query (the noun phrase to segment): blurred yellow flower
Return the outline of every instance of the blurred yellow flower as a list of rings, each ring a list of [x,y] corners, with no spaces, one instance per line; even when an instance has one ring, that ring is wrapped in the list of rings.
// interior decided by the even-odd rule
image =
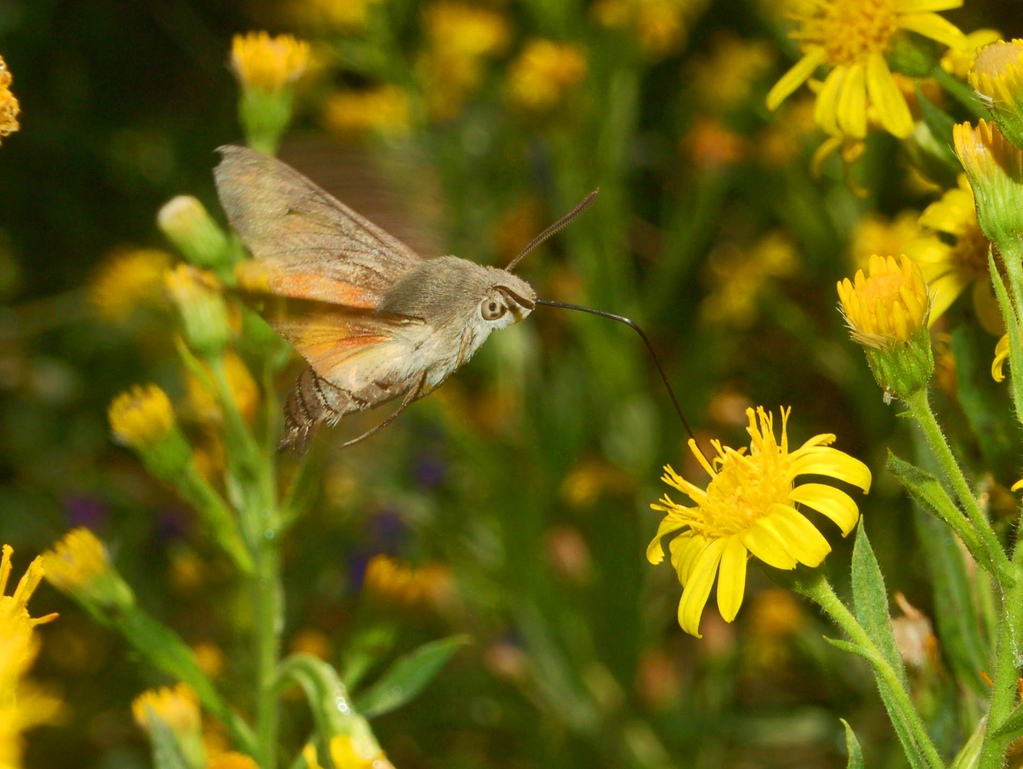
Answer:
[[[446,120],[454,117],[468,98],[477,90],[483,80],[485,60],[501,55],[508,47],[511,37],[510,25],[505,15],[495,10],[461,3],[444,1],[433,3],[422,12],[426,44],[418,59],[416,66],[430,116],[436,120]]]
[[[698,116],[680,140],[680,150],[695,167],[706,173],[720,172],[741,161],[748,155],[748,146],[744,137],[727,128],[720,118],[709,116]]]
[[[132,711],[135,722],[141,728],[147,731],[152,729],[154,716],[176,732],[197,731],[201,728],[201,718],[198,700],[194,692],[187,684],[180,683],[175,686],[148,690],[139,695],[132,703]]]
[[[170,254],[158,249],[133,249],[115,252],[102,263],[90,282],[88,293],[90,303],[100,318],[113,322],[124,322],[139,307],[155,307],[166,304],[166,296],[163,290],[163,276],[173,260]]]
[[[350,90],[338,91],[327,97],[323,109],[323,119],[327,129],[342,138],[350,140],[377,134],[385,136],[400,137],[408,134],[411,126],[411,115],[409,97],[405,90],[393,84],[384,84],[358,91]]]
[[[367,563],[363,579],[363,589],[368,597],[385,607],[405,610],[427,606],[438,607],[448,600],[452,585],[450,569],[440,564],[430,564],[417,568],[382,554],[377,554]]]
[[[234,351],[229,350],[225,352],[222,362],[228,385],[238,411],[247,422],[254,419],[260,398],[260,390],[245,361]],[[207,368],[208,379],[204,381],[189,371],[186,376],[186,388],[189,406],[193,415],[202,425],[209,426],[222,422],[223,416],[216,392],[211,392],[208,388],[208,384],[213,381],[213,373]]]
[[[732,110],[743,105],[750,95],[757,81],[771,66],[775,59],[775,49],[765,41],[744,39],[732,34],[716,34],[712,41],[712,46],[708,55],[694,59],[683,75],[696,98],[703,107],[719,114]]]
[[[587,60],[581,47],[570,43],[558,43],[550,40],[534,39],[526,42],[518,56],[509,66],[507,88],[509,102],[516,108],[535,114],[549,113],[564,105],[574,91],[585,79],[587,72]]]
[[[992,377],[996,382],[1000,382],[1004,381],[1004,365],[1008,359],[1009,355],[1009,342],[1008,335],[1004,334],[999,340],[996,345],[994,357],[991,368],[991,373]]]
[[[590,7],[589,12],[596,23],[608,28],[630,28],[636,36],[640,49],[648,59],[657,60],[678,52],[685,44],[692,24],[707,5],[707,0],[597,0]]]
[[[28,614],[27,604],[43,576],[44,568],[41,558],[36,558],[29,566],[11,595],[7,595],[7,586],[12,570],[11,557],[14,549],[5,544],[0,549],[0,769],[22,769],[23,732],[42,724],[52,723],[57,719],[61,706],[60,700],[48,694],[26,678],[38,653],[39,641],[34,632],[35,626],[56,619],[56,614],[34,619]]]
[[[0,139],[11,134],[19,129],[18,115],[20,111],[19,102],[10,90],[12,77],[2,56],[0,56]]]
[[[232,43],[231,66],[236,76],[243,86],[267,92],[277,92],[299,79],[306,71],[310,58],[310,48],[308,43],[297,40],[291,35],[272,36],[263,31],[234,36]]]
[[[111,567],[105,547],[87,528],[78,528],[71,531],[49,551],[42,556],[46,573],[47,581],[62,592],[69,593],[77,592],[84,586],[102,577]]]
[[[856,225],[852,234],[850,246],[850,260],[856,269],[868,268],[870,257],[875,254],[903,254],[906,248],[919,234],[918,220],[919,212],[912,210],[905,210],[900,212],[892,219],[876,212],[868,212]]]
[[[981,230],[977,218],[973,192],[965,174],[960,174],[957,188],[946,191],[940,199],[927,207],[919,219],[919,234],[902,251],[920,267],[929,290],[931,300],[930,323],[934,323],[951,305],[958,296],[972,283],[974,288],[974,306],[983,325],[994,333],[998,333],[1005,327],[989,281],[988,255],[991,245]]]
[[[795,16],[799,26],[792,36],[799,40],[803,58],[783,76],[768,94],[767,105],[772,111],[822,66],[830,70],[816,98],[815,120],[826,133],[860,139],[866,135],[868,107],[872,107],[881,126],[890,133],[901,138],[907,137],[913,129],[913,120],[908,106],[884,58],[890,51],[897,34],[904,30],[914,32],[949,46],[961,46],[964,36],[956,27],[933,12],[962,6],[961,0],[819,0],[806,6]]]
[[[798,632],[806,623],[806,618],[801,606],[790,591],[775,587],[759,593],[753,598],[749,611],[749,628],[752,635],[760,642],[785,638]]]
[[[944,70],[958,79],[965,80],[973,66],[975,60],[980,49],[1001,39],[1001,33],[993,29],[980,29],[966,34],[961,44],[949,48],[942,57],[940,64]]]
[[[798,157],[807,143],[807,137],[817,134],[818,130],[813,118],[814,102],[812,96],[802,96],[791,100],[779,110],[778,119],[773,120],[766,125],[757,138],[758,146],[754,156],[762,165],[770,169],[778,169],[786,167]]]
[[[791,453],[788,446],[787,421],[791,409],[781,409],[781,441],[775,438],[773,417],[760,407],[747,409],[749,453],[712,442],[717,456],[709,463],[691,439],[690,448],[711,479],[705,490],[682,478],[668,465],[661,480],[690,497],[697,504],[690,508],[676,503],[666,494],[651,507],[666,514],[648,548],[647,559],[655,565],[663,560],[662,537],[674,533],[669,545],[672,564],[684,589],[677,614],[681,629],[698,637],[701,616],[717,577],[717,604],[722,617],[728,623],[735,618],[744,597],[748,557],[753,555],[774,568],[792,570],[800,563],[811,567],[819,565],[832,547],[796,505],[813,509],[834,521],[845,536],[853,530],[860,516],[855,502],[847,493],[832,486],[814,482],[795,485],[795,477],[808,474],[844,481],[868,492],[872,476],[864,463],[830,446],[836,436],[829,434],[816,435]]]
[[[312,29],[324,29],[328,31],[339,31],[345,33],[353,33],[361,31],[366,27],[371,6],[381,0],[291,0],[287,10],[287,15],[292,21],[300,26]]]
[[[330,740],[329,750],[334,769],[395,769],[375,740],[368,731],[365,733],[337,735]],[[323,769],[318,760],[315,747],[309,743],[302,751],[302,755],[309,769]]]
[[[258,764],[251,756],[233,751],[230,751],[220,754],[211,759],[206,765],[205,769],[259,769]]]
[[[860,344],[875,349],[880,349],[896,343],[908,343],[926,326],[929,309],[928,291],[920,269],[905,255],[898,260],[892,256],[884,257],[873,255],[869,262],[869,275],[865,275],[863,270],[858,270],[852,282],[847,278],[837,284],[842,312],[851,331],[851,337]]]
[[[790,237],[779,230],[766,235],[748,249],[734,248],[719,249],[712,254],[708,264],[709,291],[701,306],[701,317],[709,323],[727,323],[740,328],[750,327],[757,318],[759,298],[770,280],[793,274],[800,265],[796,248]]]
[[[152,383],[144,387],[135,385],[130,391],[122,393],[112,401],[108,411],[109,420],[114,439],[118,442],[134,448],[149,446],[158,443],[174,430],[176,425],[174,412],[168,397],[162,389]]]

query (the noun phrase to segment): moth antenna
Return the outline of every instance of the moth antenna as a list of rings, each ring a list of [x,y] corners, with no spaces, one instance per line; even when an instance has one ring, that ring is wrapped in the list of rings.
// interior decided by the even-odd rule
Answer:
[[[685,417],[663,367],[658,358],[651,342],[639,325],[629,318],[619,315],[583,306],[538,298],[534,301],[538,305],[544,305],[564,309],[575,310],[618,321],[630,327],[637,332],[642,339],[652,357],[654,362],[683,426],[701,454],[696,438]]]
[[[506,266],[505,270],[511,272],[520,260],[537,247],[569,224],[590,206],[599,193],[599,188],[592,191],[571,210],[537,236]]]

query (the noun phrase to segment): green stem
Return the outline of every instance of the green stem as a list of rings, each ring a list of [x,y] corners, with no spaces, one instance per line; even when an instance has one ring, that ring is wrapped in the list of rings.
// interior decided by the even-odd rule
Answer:
[[[984,557],[977,562],[992,564],[993,574],[1005,588],[1015,582],[1015,573],[1002,547],[982,510],[951,449],[931,408],[926,388],[921,388],[918,392],[908,397],[906,402],[914,419],[919,426],[947,480],[951,485],[969,520],[947,522],[960,533],[966,527],[979,537]],[[973,539],[968,536],[964,539]]]
[[[240,572],[251,575],[254,570],[253,560],[233,511],[220,495],[199,472],[193,463],[189,463],[178,485],[181,493],[196,509],[205,521],[212,533],[216,541],[227,554]]]
[[[271,530],[266,530],[259,545],[257,560],[257,575],[252,584],[256,614],[255,647],[256,669],[256,731],[258,743],[258,759],[261,769],[275,769],[277,762],[277,747],[279,720],[279,710],[276,683],[283,615],[283,594],[280,582],[280,561],[276,537]]]
[[[991,696],[989,705],[986,730],[977,769],[999,769],[1005,765],[1005,756],[1011,742],[1018,738],[1018,734],[1011,733],[999,735],[995,734],[1015,709],[1017,698],[1018,663],[1023,627],[1023,578],[1017,578],[1016,583],[1005,591],[999,625]],[[1023,548],[1018,543],[1013,558],[1014,573],[1023,577]]]
[[[869,653],[876,674],[884,680],[891,695],[891,705],[901,718],[904,727],[910,735],[917,750],[917,755],[931,767],[943,769],[944,763],[937,751],[898,673],[891,666],[852,613],[839,598],[819,570],[815,570],[811,579],[799,581],[799,592],[814,601],[843,632],[857,645]]]

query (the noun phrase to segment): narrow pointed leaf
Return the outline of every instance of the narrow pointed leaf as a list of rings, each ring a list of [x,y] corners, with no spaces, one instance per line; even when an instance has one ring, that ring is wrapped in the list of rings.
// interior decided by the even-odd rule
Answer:
[[[466,635],[458,635],[426,644],[398,660],[370,687],[356,698],[356,709],[367,718],[372,718],[397,709],[411,700],[428,684],[458,649],[470,642]]]
[[[852,557],[852,583],[854,612],[858,621],[891,668],[896,672],[904,688],[909,688],[902,658],[895,640],[888,605],[888,597],[883,577],[861,520],[858,526]]]
[[[846,745],[849,758],[847,765],[847,769],[865,769],[865,766],[861,748],[857,738],[853,730],[847,721],[840,719],[845,729]]]

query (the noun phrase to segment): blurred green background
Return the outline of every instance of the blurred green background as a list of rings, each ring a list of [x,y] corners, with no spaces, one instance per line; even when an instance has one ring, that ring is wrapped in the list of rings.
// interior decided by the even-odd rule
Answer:
[[[788,434],[796,445],[818,433],[836,433],[838,447],[870,464],[877,484],[860,506],[890,583],[927,612],[926,570],[917,561],[909,506],[882,469],[886,450],[913,452],[836,312],[835,281],[854,273],[863,219],[921,209],[934,199],[890,136],[872,137],[856,177],[866,196],[852,193],[835,157],[814,180],[808,162],[820,139],[806,119],[805,90],[772,116],[763,105],[766,92],[797,55],[778,2],[677,1],[650,27],[611,24],[614,2],[480,2],[473,7],[501,20],[500,39],[475,57],[468,86],[442,55],[463,45],[429,8],[453,4],[384,0],[366,5],[366,22],[337,21],[326,2],[4,0],[0,8],[0,47],[21,104],[21,129],[0,145],[0,537],[15,547],[16,573],[71,526],[87,525],[103,538],[144,606],[225,664],[220,678],[229,691],[245,679],[230,638],[247,613],[214,549],[196,533],[190,511],[109,439],[105,410],[114,394],[150,380],[184,399],[169,313],[156,300],[112,317],[98,289],[118,254],[137,247],[168,249],[154,215],[174,194],[194,194],[222,221],[211,177],[217,145],[242,141],[229,56],[232,35],[257,28],[312,40],[316,65],[296,94],[296,119],[281,156],[372,219],[429,250],[502,266],[533,236],[596,186],[602,193],[590,211],[518,268],[540,295],[628,315],[648,331],[697,435],[741,446],[747,405],[794,406]],[[432,638],[463,631],[473,639],[415,702],[373,724],[396,767],[844,767],[841,716],[854,724],[873,767],[898,765],[898,752],[866,667],[826,647],[821,620],[752,569],[747,603],[733,626],[707,609],[701,641],[683,635],[674,619],[680,588],[669,566],[651,567],[643,555],[660,517],[648,508],[661,494],[660,467],[666,463],[702,482],[668,398],[638,337],[610,321],[540,307],[526,322],[494,336],[472,362],[382,433],[350,450],[330,448],[374,423],[372,414],[324,437],[324,471],[315,506],[290,535],[285,552],[289,642],[344,665],[364,653],[378,665]],[[130,718],[130,699],[162,680],[54,591],[44,587],[32,601],[35,617],[55,609],[62,619],[46,629],[36,677],[57,687],[68,704],[66,723],[33,731],[25,765],[120,768],[149,765],[148,747]],[[364,566],[378,552],[421,566],[440,563],[451,576],[442,604],[401,611],[361,589]],[[516,64],[534,37],[572,44],[584,63],[568,61],[552,105],[528,105],[514,90],[532,87]],[[959,377],[986,371],[996,338],[958,330]],[[1012,2],[972,2],[946,16],[966,31],[1003,23]],[[384,82],[408,94],[403,108],[388,113],[337,98],[370,93]],[[962,421],[953,372],[935,388],[951,422]],[[849,546],[830,528],[832,576],[843,583]],[[997,484],[1011,484],[1015,470],[1008,448],[989,467]],[[298,698],[283,738],[298,741],[309,723]]]

